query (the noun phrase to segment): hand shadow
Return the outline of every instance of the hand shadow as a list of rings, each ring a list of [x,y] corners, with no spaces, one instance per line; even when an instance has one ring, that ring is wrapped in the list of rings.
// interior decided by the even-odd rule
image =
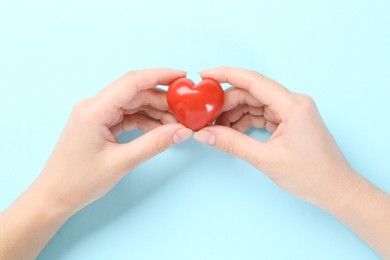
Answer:
[[[135,169],[124,178],[108,193],[103,197],[80,211],[70,218],[39,255],[38,259],[59,259],[65,256],[73,246],[78,244],[81,240],[90,235],[128,211],[158,190],[158,188],[168,182],[178,174],[185,171],[185,169],[191,167],[193,163],[200,160],[206,154],[203,150],[208,148],[200,144],[191,138],[190,139],[153,158]],[[143,134],[141,131],[133,131],[124,133],[117,138],[119,142],[124,143],[134,139]],[[170,158],[179,157],[181,160],[175,160],[173,164],[171,159],[167,161],[168,155]]]
[[[38,259],[57,259],[66,258],[69,251],[83,240],[130,210],[149,196],[152,196],[161,187],[179,174],[194,166],[193,164],[197,162],[203,161],[203,157],[215,156],[219,151],[214,149],[210,150],[208,146],[200,144],[191,138],[190,139],[151,159],[135,169],[107,194],[97,201],[86,207],[70,218],[67,222],[53,238],[39,255]],[[265,141],[269,139],[270,134],[263,129],[250,129],[245,133],[255,139]],[[118,139],[122,143],[127,142],[136,138],[142,134],[141,130],[123,133]],[[176,160],[172,158],[181,158]]]

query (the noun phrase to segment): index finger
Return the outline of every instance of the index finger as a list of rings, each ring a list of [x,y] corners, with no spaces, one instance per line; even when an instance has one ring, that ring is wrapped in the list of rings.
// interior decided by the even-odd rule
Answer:
[[[278,83],[269,78],[258,73],[254,71],[243,69],[231,67],[218,67],[216,68],[202,71],[200,74],[202,78],[211,78],[221,83],[228,83],[235,87],[247,90],[248,92],[256,98],[262,103],[266,105],[273,105],[276,103],[286,102],[292,99],[289,91],[284,87]]]
[[[178,78],[187,76],[185,71],[176,70],[165,68],[158,68],[156,69],[150,69],[134,71],[130,71],[121,77],[110,84],[96,95],[96,98],[109,105],[113,105],[119,108],[123,107],[131,101],[139,91],[156,87],[158,85],[168,85],[174,80]]]

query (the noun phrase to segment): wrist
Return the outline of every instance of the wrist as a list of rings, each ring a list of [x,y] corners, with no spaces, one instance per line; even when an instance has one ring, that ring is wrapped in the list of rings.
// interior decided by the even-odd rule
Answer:
[[[312,203],[333,215],[338,212],[342,210],[353,201],[355,201],[359,197],[362,192],[366,192],[374,188],[371,184],[358,173],[351,168],[343,169],[338,172],[335,172],[334,178],[328,184],[324,192],[314,201]]]
[[[38,179],[32,184],[22,197],[26,196],[28,201],[34,203],[35,210],[45,218],[48,222],[53,223],[57,222],[62,225],[65,221],[71,217],[77,210],[62,201],[61,200],[53,187],[49,187],[43,183]]]
[[[327,202],[319,206],[322,208],[348,227],[386,259],[390,257],[390,251],[388,245],[390,241],[390,195],[376,187],[357,173],[355,171],[354,176],[349,185],[346,185],[343,191],[339,196],[327,201]]]
[[[35,259],[41,250],[62,225],[64,224],[71,215],[71,211],[56,202],[53,198],[52,194],[46,192],[42,186],[36,180],[13,204],[0,214],[0,259]]]
[[[321,208],[336,218],[343,222],[347,218],[355,219],[362,211],[366,211],[368,207],[373,206],[379,197],[383,197],[384,192],[376,187],[354,170],[351,170],[351,172],[347,174],[347,179],[336,186],[330,195],[318,205]]]

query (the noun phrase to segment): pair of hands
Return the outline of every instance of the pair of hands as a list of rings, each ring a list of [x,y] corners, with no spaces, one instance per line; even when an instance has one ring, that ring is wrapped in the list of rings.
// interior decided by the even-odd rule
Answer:
[[[124,177],[132,169],[146,160],[191,136],[192,131],[179,124],[169,111],[164,91],[154,88],[158,85],[167,85],[177,78],[186,76],[186,72],[168,69],[151,69],[130,72],[112,83],[94,97],[79,102],[75,107],[55,149],[37,182],[53,201],[53,205],[60,205],[71,214],[104,195]],[[334,199],[339,199],[341,194],[348,189],[349,183],[345,177],[353,172],[326,128],[311,97],[293,93],[274,81],[253,71],[235,68],[221,67],[201,72],[201,78],[211,78],[221,83],[228,83],[234,86],[225,92],[225,104],[215,126],[209,126],[195,133],[194,138],[199,141],[216,147],[225,152],[232,154],[253,165],[266,174],[277,184],[288,192],[316,204],[325,203],[333,198],[332,194],[336,193]],[[270,140],[264,143],[253,139],[242,133],[250,127],[265,128],[272,133]],[[115,138],[123,131],[133,130],[138,129],[145,131],[144,135],[126,144],[119,144]],[[141,109],[146,113],[138,113]]]
[[[186,72],[167,69],[154,69],[128,73],[108,86],[94,97],[80,102],[76,105],[64,130],[52,154],[39,177],[9,208],[0,214],[0,259],[33,259],[69,217],[83,207],[101,197],[120,181],[129,171],[144,161],[191,136],[192,131],[177,123],[175,118],[169,113],[164,91],[153,88],[159,85],[167,85],[177,78],[186,76]],[[350,167],[323,122],[314,102],[310,97],[293,93],[274,81],[255,72],[236,68],[222,67],[201,72],[202,78],[211,78],[221,83],[228,83],[234,86],[225,92],[225,103],[215,125],[203,128],[194,135],[195,139],[238,157],[259,169],[285,190],[324,209],[348,226],[382,255],[390,259],[390,199],[389,195],[370,184]],[[267,142],[257,141],[242,133],[250,127],[265,128],[273,134]],[[121,132],[135,129],[146,131],[144,135],[126,144],[119,144],[116,138]]]

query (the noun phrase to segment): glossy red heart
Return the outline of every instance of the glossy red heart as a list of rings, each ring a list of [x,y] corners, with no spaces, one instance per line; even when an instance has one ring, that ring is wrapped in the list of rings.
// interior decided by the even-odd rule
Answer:
[[[188,78],[179,78],[172,82],[169,86],[167,93],[167,101],[170,109],[180,123],[194,131],[196,131],[212,123],[221,110],[224,102],[224,91],[218,82],[212,79],[204,79],[196,85]]]

